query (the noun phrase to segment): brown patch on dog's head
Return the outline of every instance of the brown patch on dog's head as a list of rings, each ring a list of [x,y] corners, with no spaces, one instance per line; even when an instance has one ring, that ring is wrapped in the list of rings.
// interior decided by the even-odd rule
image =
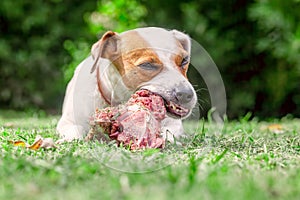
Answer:
[[[190,57],[191,45],[190,38],[186,35],[176,30],[172,30],[172,32],[175,37],[177,41],[177,44],[179,51],[174,57],[173,60],[174,58],[177,67],[181,74],[186,78],[187,78],[187,72],[190,61]]]
[[[150,80],[160,72],[163,68],[163,64],[160,60],[158,56],[155,52],[150,46],[148,42],[143,38],[135,31],[129,31],[122,34],[121,39],[121,47],[123,66],[122,64],[123,69],[123,73],[119,72],[122,76],[124,84],[129,88],[133,90],[137,89],[141,84]]]
[[[155,76],[162,70],[163,66],[157,55],[153,49],[151,49],[149,44],[135,31],[129,31],[119,35],[111,31],[107,31],[98,42],[93,45],[92,50],[92,55],[95,60],[95,63],[93,67],[91,73],[95,70],[98,60],[100,57],[108,59],[112,62],[119,72],[122,78],[125,85],[130,89],[135,90],[141,84],[150,80]]]
[[[154,77],[159,73],[160,73],[163,68],[163,64],[159,59],[155,52],[153,50],[149,49],[138,49],[131,52],[129,52],[124,55],[123,54],[124,71],[126,72],[123,76],[123,80],[126,85],[131,89],[137,89],[141,84],[146,82],[150,80]]]
[[[179,72],[186,78],[187,78],[187,73],[189,62],[188,57],[189,56],[184,53],[182,54],[180,54],[174,55],[175,64]]]

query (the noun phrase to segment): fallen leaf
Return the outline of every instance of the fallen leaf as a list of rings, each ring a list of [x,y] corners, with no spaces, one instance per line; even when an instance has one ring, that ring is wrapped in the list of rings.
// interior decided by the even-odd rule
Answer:
[[[37,135],[35,139],[35,140],[32,145],[30,145],[23,141],[9,141],[9,143],[13,144],[15,146],[24,147],[28,148],[32,150],[37,150],[41,148],[47,149],[52,148],[56,148],[55,144],[52,138],[43,138],[39,135]]]
[[[27,147],[28,144],[24,143],[26,142],[20,141],[9,141],[9,143],[13,144],[15,146]]]
[[[36,141],[30,146],[27,148],[34,150],[38,150],[41,146],[43,142],[42,138],[40,138]]]
[[[284,133],[284,127],[282,125],[278,124],[270,124],[270,125],[263,127],[262,126],[262,130],[267,130],[274,133],[279,134]]]

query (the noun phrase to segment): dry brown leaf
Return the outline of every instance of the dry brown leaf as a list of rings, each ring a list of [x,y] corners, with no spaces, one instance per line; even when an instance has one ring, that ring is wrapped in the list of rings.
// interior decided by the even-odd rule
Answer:
[[[9,143],[13,144],[15,146],[25,147],[30,149],[33,150],[37,150],[41,148],[47,149],[52,148],[56,148],[55,144],[52,138],[42,138],[42,137],[38,135],[35,140],[33,144],[31,145],[30,145],[23,141],[9,141]]]
[[[278,124],[272,124],[268,126],[268,129],[272,130],[277,129],[282,129],[283,128],[282,125]]]
[[[42,138],[40,138],[36,141],[30,146],[27,148],[34,150],[38,150],[41,146],[43,142]]]
[[[24,143],[26,142],[20,141],[9,141],[9,143],[13,144],[15,146],[27,147],[28,144]]]
[[[264,126],[260,129],[263,130],[267,130],[273,133],[278,134],[284,133],[285,130],[283,126],[279,124],[269,124],[271,125]]]

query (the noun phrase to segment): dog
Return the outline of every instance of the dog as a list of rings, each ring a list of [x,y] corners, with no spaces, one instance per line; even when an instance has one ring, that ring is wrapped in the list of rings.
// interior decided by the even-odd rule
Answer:
[[[134,92],[140,89],[145,89],[159,95],[164,99],[167,112],[167,116],[162,122],[163,125],[162,132],[163,137],[171,141],[175,138],[184,134],[182,120],[190,115],[197,101],[195,90],[187,78],[187,71],[190,60],[191,46],[191,42],[189,36],[177,30],[167,30],[162,28],[152,27],[147,27],[127,31],[119,34],[111,31],[106,32],[99,41],[94,44],[91,49],[91,55],[78,65],[71,80],[68,84],[63,104],[62,115],[57,125],[57,130],[63,141],[71,141],[75,139],[83,139],[89,130],[89,120],[96,108],[102,108],[126,102]]]

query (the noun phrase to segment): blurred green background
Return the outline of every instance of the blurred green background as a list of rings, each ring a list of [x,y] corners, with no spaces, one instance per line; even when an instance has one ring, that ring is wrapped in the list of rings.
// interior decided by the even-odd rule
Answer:
[[[300,116],[300,20],[300,0],[263,0],[259,1],[241,0],[232,0],[228,1],[218,0],[190,0],[186,1],[172,0],[141,0],[100,0],[96,1],[66,0],[0,0],[0,109],[44,109],[52,113],[59,113],[61,108],[66,85],[70,79],[76,66],[88,55],[92,44],[107,30],[113,30],[117,32],[144,26],[156,26],[184,31],[201,44],[208,52],[219,68],[225,84],[227,96],[228,108],[227,115],[231,118],[236,118],[250,112],[255,116],[262,118],[279,117],[291,114],[296,117]],[[200,106],[203,113],[207,112],[209,105]],[[196,75],[190,74],[192,80],[201,79]],[[209,104],[209,100],[202,99],[201,104]]]

